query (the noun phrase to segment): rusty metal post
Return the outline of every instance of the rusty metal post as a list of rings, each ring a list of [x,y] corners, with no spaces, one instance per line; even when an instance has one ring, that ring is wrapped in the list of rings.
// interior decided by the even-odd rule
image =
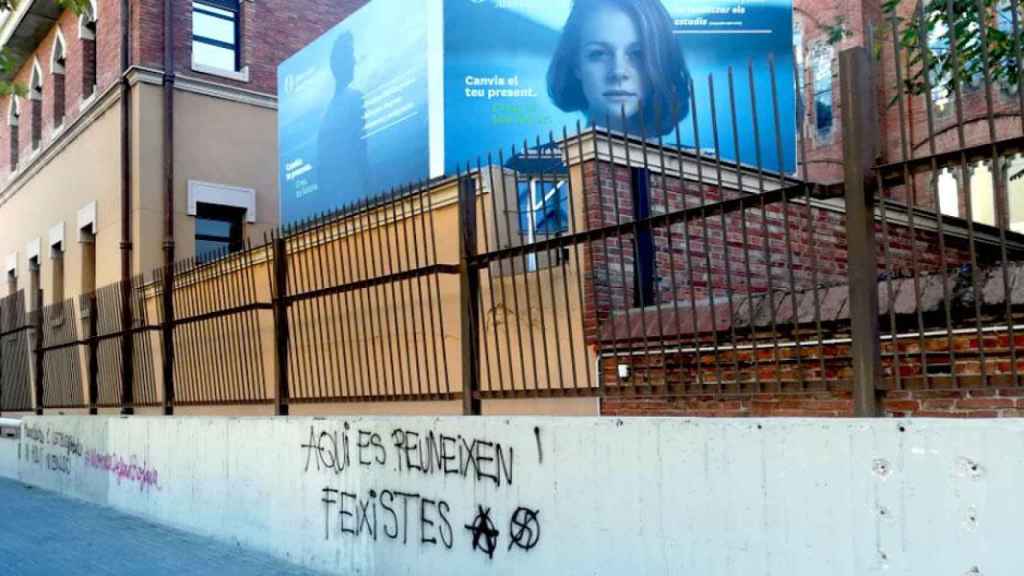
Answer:
[[[99,362],[98,349],[99,345],[98,334],[98,309],[96,295],[94,293],[87,296],[87,325],[88,329],[87,340],[87,378],[89,414],[94,415],[98,414],[98,384]]]
[[[460,180],[459,195],[460,269],[460,332],[462,359],[463,415],[481,415],[481,401],[478,395],[480,388],[480,368],[479,347],[477,339],[479,320],[480,285],[479,272],[472,263],[477,251],[476,194],[476,181],[467,174]]]
[[[848,263],[848,281],[852,338],[851,355],[853,366],[853,395],[855,417],[878,416],[877,392],[881,383],[881,359],[880,348],[878,282],[874,217],[875,178],[871,175],[879,147],[877,110],[868,52],[863,46],[843,50],[840,54],[840,75]]]
[[[35,412],[38,416],[43,414],[43,401],[44,397],[43,390],[44,375],[43,330],[42,295],[42,290],[37,290],[33,299],[32,320],[34,335],[34,347],[33,356],[34,362],[33,389],[35,401]]]
[[[287,244],[286,239],[278,237],[273,240],[274,292],[272,296],[273,300],[275,349],[275,374],[276,378],[275,409],[275,414],[285,416],[289,413],[290,386],[289,381],[289,352],[290,330],[288,316],[288,279]]]
[[[134,280],[130,278],[121,282],[120,304],[121,330],[120,340],[121,354],[121,405],[120,414],[125,415],[134,414],[134,369],[135,365],[134,344],[134,318],[131,299],[134,288]]]
[[[162,362],[163,394],[163,415],[173,415],[174,411],[175,392],[174,383],[175,354],[174,345],[174,332],[175,314],[173,297],[174,275],[174,265],[164,267],[162,281],[163,285],[161,294],[164,313],[161,329],[162,333]],[[168,248],[173,255],[173,246]]]

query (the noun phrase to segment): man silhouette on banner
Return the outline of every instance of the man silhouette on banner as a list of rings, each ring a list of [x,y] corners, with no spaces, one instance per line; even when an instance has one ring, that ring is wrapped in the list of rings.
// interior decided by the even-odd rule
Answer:
[[[368,192],[367,185],[368,162],[366,141],[363,136],[364,130],[364,106],[362,93],[352,87],[355,65],[353,37],[349,32],[343,32],[336,41],[331,56],[331,67],[335,82],[335,92],[323,118],[318,135],[318,169],[319,190],[332,207],[343,201],[349,201],[362,197]]]

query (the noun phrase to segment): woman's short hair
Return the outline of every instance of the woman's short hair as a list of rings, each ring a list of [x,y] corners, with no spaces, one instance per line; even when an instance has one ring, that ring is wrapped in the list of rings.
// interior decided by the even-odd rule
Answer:
[[[575,0],[549,67],[547,75],[548,93],[555,105],[565,112],[585,111],[589,106],[576,72],[579,62],[581,28],[586,18],[602,5],[618,8],[631,17],[636,26],[643,45],[643,71],[649,96],[645,95],[642,111],[644,123],[652,135],[663,135],[673,130],[689,111],[689,75],[684,58],[674,38],[672,19],[660,0]]]

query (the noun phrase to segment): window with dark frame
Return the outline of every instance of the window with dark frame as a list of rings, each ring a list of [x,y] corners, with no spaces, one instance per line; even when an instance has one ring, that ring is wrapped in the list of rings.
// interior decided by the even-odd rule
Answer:
[[[197,0],[192,3],[193,10],[192,21],[192,37],[193,63],[222,70],[236,71],[240,70],[239,30],[239,0]]]
[[[240,251],[244,246],[244,224],[246,212],[245,208],[240,208],[199,202],[196,207],[195,232],[195,254],[198,262],[208,262],[227,252]]]

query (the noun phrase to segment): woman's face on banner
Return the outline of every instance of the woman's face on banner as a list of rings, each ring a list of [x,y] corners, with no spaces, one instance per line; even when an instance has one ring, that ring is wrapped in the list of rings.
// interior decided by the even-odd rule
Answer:
[[[643,55],[641,40],[635,23],[628,14],[612,6],[604,5],[587,16],[581,28],[579,58],[577,72],[588,107],[585,113],[591,122],[604,122],[609,116],[613,124],[624,113],[627,119],[636,116],[640,111],[646,82],[642,72]]]

